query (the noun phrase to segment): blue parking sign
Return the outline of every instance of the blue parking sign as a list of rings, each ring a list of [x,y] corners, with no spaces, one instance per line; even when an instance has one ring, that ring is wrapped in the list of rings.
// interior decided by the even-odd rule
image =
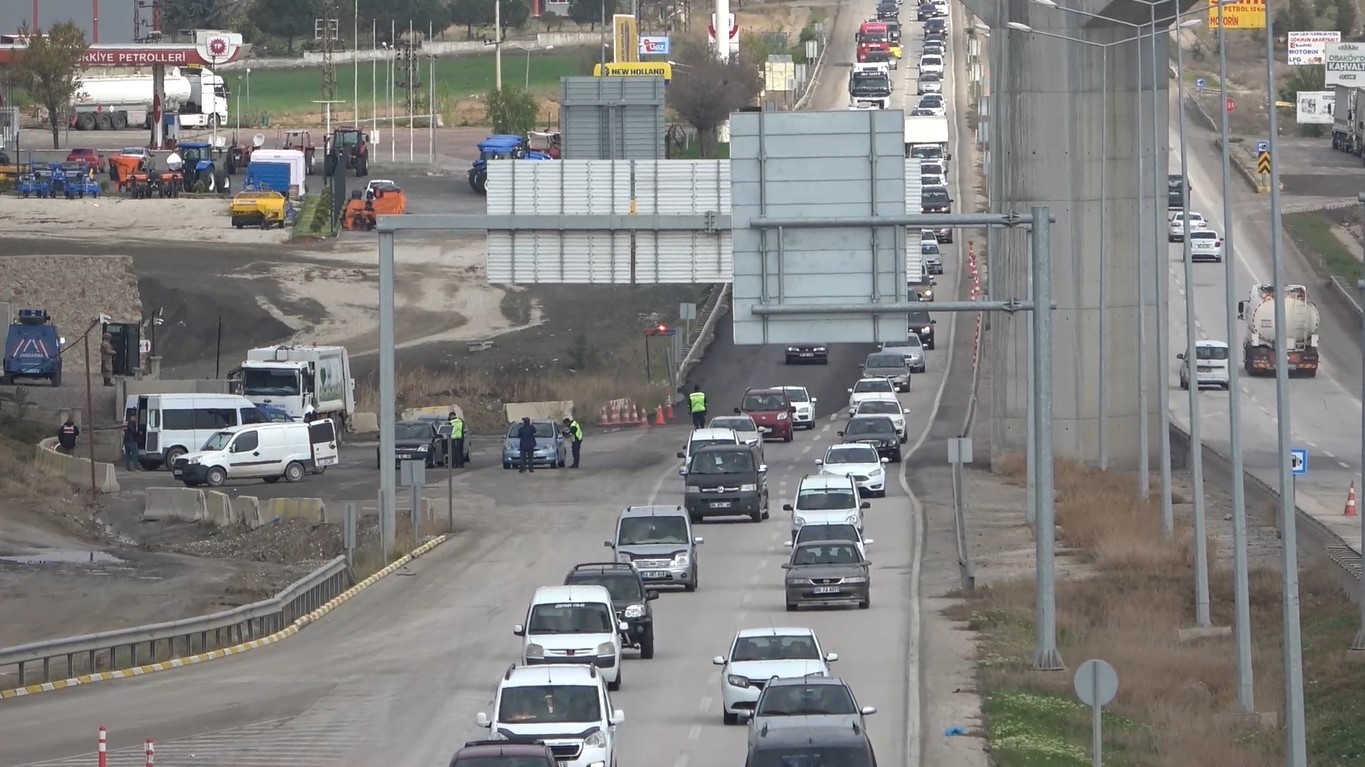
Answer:
[[[1268,140],[1259,140],[1256,145],[1256,151],[1258,155],[1264,153],[1269,152],[1270,145]]]
[[[1204,91],[1207,87],[1207,80],[1204,78],[1197,78],[1195,81],[1196,88],[1200,91]]]

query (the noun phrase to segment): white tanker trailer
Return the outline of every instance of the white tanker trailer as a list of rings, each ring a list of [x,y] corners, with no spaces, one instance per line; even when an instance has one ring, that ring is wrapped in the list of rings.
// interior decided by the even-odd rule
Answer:
[[[1286,350],[1289,374],[1302,374],[1308,377],[1315,377],[1319,366],[1319,310],[1309,299],[1308,289],[1303,285],[1291,284],[1280,294],[1284,303]],[[1274,317],[1276,292],[1272,284],[1254,285],[1249,299],[1238,303],[1238,317],[1246,322],[1246,332],[1243,343],[1245,373],[1252,376],[1273,374],[1276,370],[1275,327]]]

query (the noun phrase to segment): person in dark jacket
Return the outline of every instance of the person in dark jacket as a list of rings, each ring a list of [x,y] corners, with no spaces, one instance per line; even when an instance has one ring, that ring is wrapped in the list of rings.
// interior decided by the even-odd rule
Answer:
[[[534,453],[537,445],[536,430],[529,417],[523,417],[522,423],[517,432],[521,462],[519,473],[534,472]]]
[[[57,435],[59,452],[69,455],[73,455],[80,430],[69,416],[60,428]]]
[[[123,451],[125,470],[130,472],[140,470],[138,447],[138,420],[135,412],[127,417],[123,430]]]

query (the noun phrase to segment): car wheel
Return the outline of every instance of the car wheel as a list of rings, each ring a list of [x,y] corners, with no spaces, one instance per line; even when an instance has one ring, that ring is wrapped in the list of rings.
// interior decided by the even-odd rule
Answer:
[[[206,483],[210,486],[215,487],[219,487],[223,485],[227,478],[226,471],[220,467],[214,467],[210,468],[206,476]]]
[[[739,719],[738,714],[727,712],[723,713],[723,724],[727,726],[734,726],[739,724]]]
[[[786,432],[783,437],[783,443],[791,443],[794,439],[794,428]]]
[[[756,509],[749,515],[751,521],[757,523],[762,521],[763,517],[763,512],[761,507]]]
[[[177,459],[185,454],[185,450],[177,447],[175,448],[171,448],[165,455],[164,464],[168,470],[172,469],[176,460]]]
[[[652,627],[645,635],[641,637],[640,644],[640,657],[643,659],[651,659],[654,657],[655,645]]]
[[[618,671],[616,679],[607,685],[609,691],[615,692],[620,690],[623,680],[623,671],[619,669],[620,663],[618,658]]]
[[[858,609],[863,610],[870,608],[870,595],[868,598],[858,603]]]
[[[1180,389],[1184,390],[1188,390],[1189,386],[1187,381],[1182,378],[1179,384]]]
[[[703,517],[697,514],[689,513],[689,517],[690,521],[694,524],[699,524],[703,522]]]
[[[296,461],[288,464],[285,469],[284,477],[287,482],[294,483],[302,480],[306,473],[301,463]]]
[[[797,603],[787,602],[785,608],[787,612],[796,612],[798,608]]]
[[[900,450],[898,450],[891,456],[891,462],[898,463],[902,463],[902,454]]]
[[[685,591],[689,593],[695,592],[699,586],[699,571],[694,569],[690,580],[684,587]]]

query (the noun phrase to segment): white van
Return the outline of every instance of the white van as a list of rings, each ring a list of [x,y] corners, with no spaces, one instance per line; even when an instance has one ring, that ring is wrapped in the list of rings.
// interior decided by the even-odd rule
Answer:
[[[329,419],[308,423],[299,422],[255,424],[221,430],[210,436],[201,450],[179,456],[172,466],[173,475],[190,487],[205,485],[219,487],[229,480],[244,479],[259,479],[272,484],[282,478],[290,482],[298,482],[308,473],[318,473],[338,463],[338,448],[334,423]]]
[[[514,634],[523,638],[522,663],[526,665],[583,664],[595,666],[611,691],[620,689],[622,652],[621,633],[630,629],[628,625],[617,618],[610,593],[601,585],[574,584],[561,586],[545,586],[537,589],[528,608],[525,623],[514,626]]]
[[[217,432],[236,426],[267,422],[266,418],[252,401],[241,395],[192,393],[138,395],[135,406],[139,427],[139,458],[144,468],[153,469],[162,464],[170,468],[178,457],[201,449],[207,440]]]

